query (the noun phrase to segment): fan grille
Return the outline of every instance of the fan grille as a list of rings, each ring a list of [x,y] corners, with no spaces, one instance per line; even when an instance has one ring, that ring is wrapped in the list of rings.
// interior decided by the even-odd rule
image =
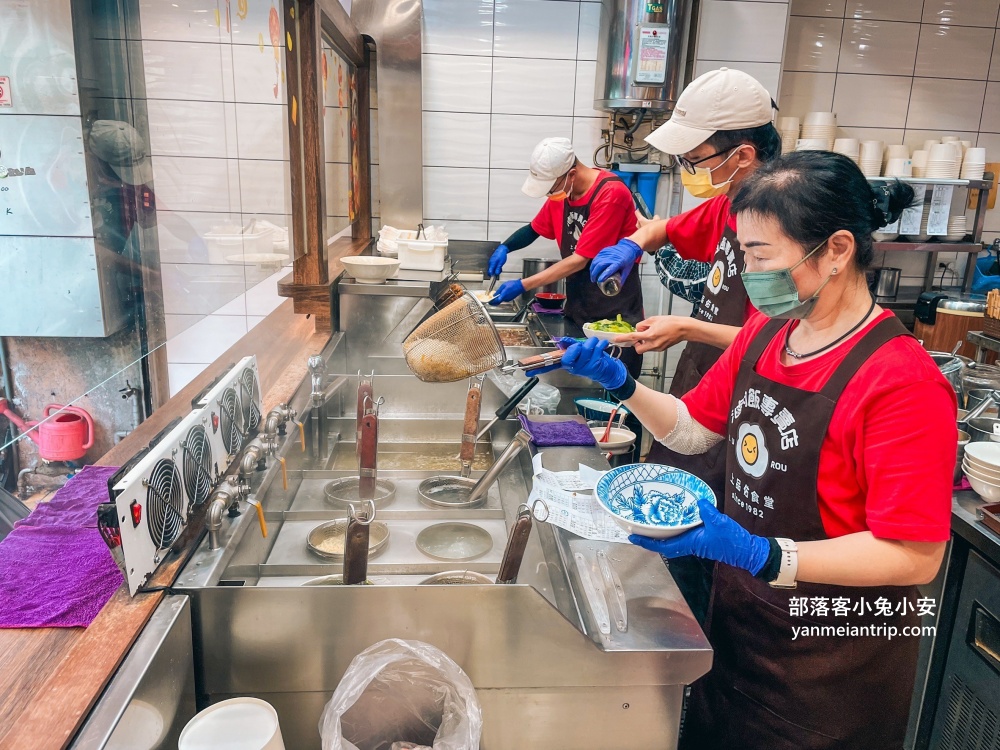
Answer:
[[[234,454],[243,448],[243,414],[239,398],[234,388],[226,388],[219,401],[220,411],[220,428],[224,446],[229,454]]]
[[[261,411],[258,405],[260,399],[259,386],[256,375],[253,369],[249,367],[244,369],[239,379],[240,391],[240,402],[242,411],[244,431],[249,432],[256,430],[261,420]]]
[[[152,540],[158,549],[166,549],[179,535],[184,518],[184,503],[181,477],[174,462],[168,459],[160,459],[155,465],[145,483],[147,490],[146,506],[147,520]]]
[[[181,445],[183,452],[183,466],[184,484],[189,502],[195,505],[199,505],[207,499],[212,489],[211,467],[213,457],[210,443],[205,428],[200,425],[194,425]]]

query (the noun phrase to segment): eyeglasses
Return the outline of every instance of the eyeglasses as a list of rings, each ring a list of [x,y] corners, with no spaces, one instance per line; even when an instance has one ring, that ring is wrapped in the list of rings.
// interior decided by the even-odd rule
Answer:
[[[692,175],[696,174],[696,166],[706,161],[711,159],[733,151],[740,146],[736,146],[721,150],[710,155],[693,162],[681,156],[676,157],[678,162],[688,173]]]

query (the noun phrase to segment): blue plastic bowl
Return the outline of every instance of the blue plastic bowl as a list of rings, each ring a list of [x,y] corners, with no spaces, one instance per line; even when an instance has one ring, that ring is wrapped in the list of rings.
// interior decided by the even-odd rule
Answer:
[[[659,539],[675,536],[702,523],[696,502],[703,497],[716,506],[716,497],[710,487],[701,479],[683,470],[661,464],[639,463],[622,466],[609,471],[598,481],[594,494],[599,504],[621,526],[630,533]]]
[[[618,413],[615,417],[616,423],[622,414],[629,415],[631,414],[627,407],[608,400],[589,397],[580,397],[573,400],[579,414],[588,420],[602,420],[606,423],[612,412],[618,407]]]

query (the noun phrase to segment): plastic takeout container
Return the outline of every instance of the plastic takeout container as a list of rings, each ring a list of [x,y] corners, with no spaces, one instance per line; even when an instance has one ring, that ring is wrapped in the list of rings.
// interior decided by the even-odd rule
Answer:
[[[276,711],[269,703],[253,697],[238,697],[217,703],[202,711],[189,721],[181,733],[178,744],[179,750],[285,750]]]
[[[447,255],[448,240],[399,240],[398,245],[398,257],[401,269],[410,270],[443,271],[445,267],[445,259]]]

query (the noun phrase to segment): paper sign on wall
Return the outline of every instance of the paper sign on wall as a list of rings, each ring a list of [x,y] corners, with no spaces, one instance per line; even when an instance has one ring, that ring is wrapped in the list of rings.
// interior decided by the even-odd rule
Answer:
[[[0,76],[0,107],[12,107],[12,98],[10,80],[9,76]]]
[[[899,233],[903,235],[916,235],[921,234],[921,222],[924,205],[924,201],[926,189],[926,185],[922,184],[913,184],[912,187],[914,191],[914,205],[904,210],[901,216],[899,224]]]
[[[954,189],[954,185],[934,185],[927,223],[927,234],[940,236],[948,234],[948,225]]]
[[[668,36],[664,25],[657,27],[641,27],[639,30],[635,64],[634,79],[635,84],[664,84],[666,76]]]

